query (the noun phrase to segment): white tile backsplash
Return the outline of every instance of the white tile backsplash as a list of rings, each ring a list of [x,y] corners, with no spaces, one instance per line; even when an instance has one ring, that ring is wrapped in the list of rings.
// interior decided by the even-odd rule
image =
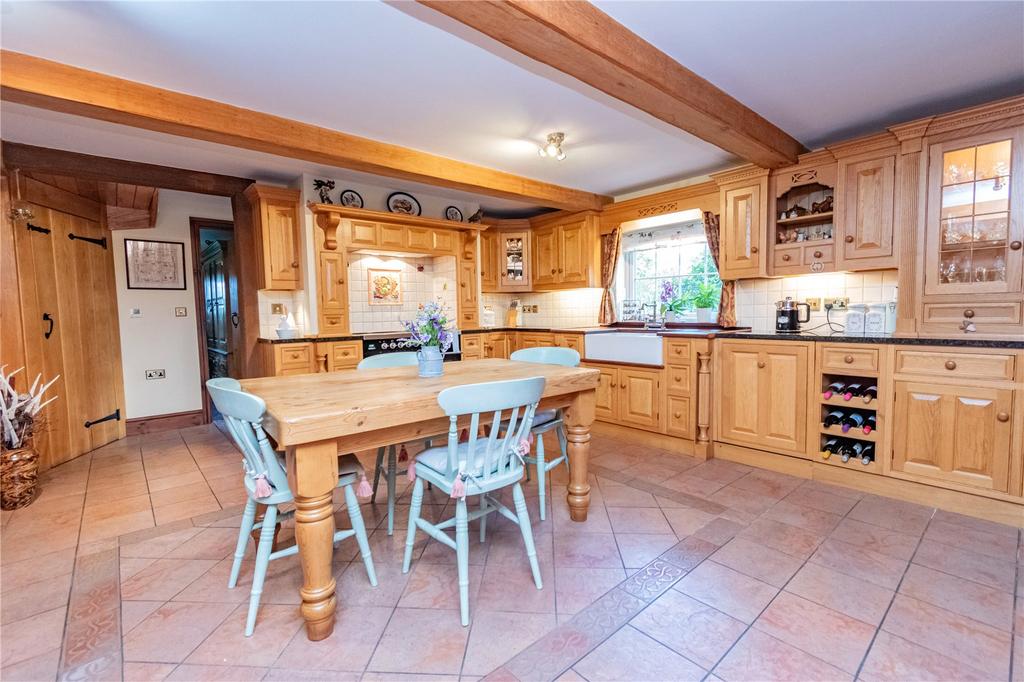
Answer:
[[[489,306],[495,311],[496,326],[504,326],[505,315],[511,300],[518,298],[523,305],[538,305],[538,313],[522,313],[523,326],[528,327],[568,328],[592,326],[597,325],[602,290],[598,288],[587,288],[552,292],[517,294],[482,294],[481,299],[482,306]]]
[[[802,303],[807,297],[848,297],[851,303],[879,303],[891,301],[897,285],[897,270],[885,270],[865,273],[823,273],[768,279],[740,280],[737,285],[736,299],[738,325],[752,327],[755,332],[774,332],[775,318],[775,302],[789,296]],[[804,325],[805,329],[826,323],[826,314],[824,310],[811,313],[811,322]],[[831,322],[843,324],[846,313],[835,313],[830,316]]]
[[[429,257],[414,258],[353,254],[349,267],[349,298],[350,326],[352,333],[363,333],[401,330],[402,323],[415,317],[419,305],[441,299],[454,318],[456,314],[456,260],[454,256]],[[403,299],[401,305],[370,305],[368,275],[369,269],[399,270],[402,274]]]
[[[271,312],[271,306],[278,303],[282,304],[287,312],[292,314],[300,336],[304,334],[309,328],[305,306],[305,296],[303,291],[282,291],[260,290],[258,294],[258,301],[260,332],[260,336],[264,338],[277,338],[276,329],[280,322],[280,315],[276,315]]]

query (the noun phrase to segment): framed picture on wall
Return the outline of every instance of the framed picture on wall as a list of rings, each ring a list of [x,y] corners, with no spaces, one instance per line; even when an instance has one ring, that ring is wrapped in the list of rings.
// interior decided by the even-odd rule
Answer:
[[[125,253],[127,289],[172,290],[186,290],[184,243],[152,240],[125,239]]]
[[[400,270],[368,269],[368,275],[369,305],[402,305],[403,290]]]

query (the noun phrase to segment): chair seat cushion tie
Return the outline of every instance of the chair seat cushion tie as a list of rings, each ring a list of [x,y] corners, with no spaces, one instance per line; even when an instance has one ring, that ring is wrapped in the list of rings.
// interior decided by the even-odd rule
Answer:
[[[268,497],[273,494],[273,490],[266,476],[266,471],[253,477],[255,485],[254,488],[254,493],[255,497],[260,499]]]
[[[365,473],[363,473],[356,489],[357,496],[365,498],[373,496],[373,489]]]

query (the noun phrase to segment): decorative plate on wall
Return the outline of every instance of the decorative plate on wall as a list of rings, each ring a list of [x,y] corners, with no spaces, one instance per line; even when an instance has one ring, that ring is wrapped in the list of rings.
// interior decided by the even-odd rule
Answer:
[[[342,206],[348,207],[363,208],[364,206],[363,200],[360,194],[354,190],[350,189],[345,189],[340,195],[340,202]]]
[[[445,210],[445,219],[452,221],[463,222],[464,218],[463,214],[459,208],[455,206],[448,206]]]
[[[412,195],[402,192],[394,192],[387,197],[387,207],[390,212],[394,213],[417,216],[421,215],[421,207],[418,201]]]

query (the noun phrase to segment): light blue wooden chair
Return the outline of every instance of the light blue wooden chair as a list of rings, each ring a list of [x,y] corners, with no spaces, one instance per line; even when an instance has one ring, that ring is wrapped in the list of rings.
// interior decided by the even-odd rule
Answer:
[[[487,515],[496,511],[519,525],[537,589],[543,588],[530,520],[520,482],[524,469],[523,456],[537,404],[543,392],[545,381],[543,377],[525,379],[472,384],[445,389],[438,396],[438,403],[450,420],[447,445],[430,448],[419,454],[409,468],[410,477],[415,479],[412,497],[403,566],[403,573],[409,571],[416,531],[421,530],[456,552],[462,626],[469,626],[468,525],[470,520],[480,519],[480,542],[485,540]],[[420,517],[424,483],[430,483],[456,499],[455,517],[435,525]],[[502,504],[491,493],[512,485],[515,513]],[[469,417],[468,441],[460,443],[459,421]],[[489,432],[485,438],[479,437],[482,414],[491,417]],[[467,496],[480,496],[479,510],[470,513],[467,509]],[[455,541],[443,531],[455,525]]]
[[[563,411],[558,409],[537,412],[531,432],[536,438],[536,455],[526,457],[526,462],[535,465],[540,506],[539,517],[541,521],[546,520],[546,484],[547,472],[564,462],[568,469],[567,440]],[[510,360],[575,367],[579,366],[581,355],[574,349],[558,347],[536,347],[519,350],[510,355]],[[554,430],[559,443],[561,455],[550,461],[546,461],[543,434]]]
[[[396,477],[401,473],[398,469],[397,444],[392,445],[378,448],[375,466],[371,503],[375,503],[380,479],[383,473],[386,479],[387,493],[387,534],[392,536],[394,527],[394,511],[396,499]],[[398,352],[381,354],[365,358],[358,363],[357,370],[363,370],[409,366],[416,366],[418,361],[416,352]],[[384,466],[385,451],[387,451],[387,467]],[[431,440],[425,440],[425,447],[430,447]]]
[[[279,512],[279,505],[293,501],[281,455],[273,449],[261,425],[266,409],[264,401],[257,396],[242,391],[237,380],[230,378],[213,378],[206,383],[212,401],[222,415],[234,441],[243,454],[244,484],[249,496],[244,510],[228,586],[235,588],[250,533],[255,529],[260,529],[250,601],[245,630],[246,638],[253,633],[266,573],[270,561],[298,553],[296,544],[277,551],[271,551],[276,524],[294,512]],[[355,535],[370,583],[376,587],[377,581],[365,527],[353,485],[365,475],[356,455],[340,455],[338,486],[343,489],[352,529],[336,531],[333,539],[334,543]],[[258,505],[266,505],[265,515],[260,523],[254,522]]]

